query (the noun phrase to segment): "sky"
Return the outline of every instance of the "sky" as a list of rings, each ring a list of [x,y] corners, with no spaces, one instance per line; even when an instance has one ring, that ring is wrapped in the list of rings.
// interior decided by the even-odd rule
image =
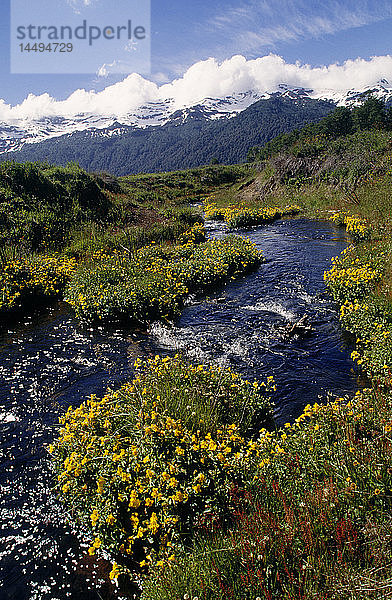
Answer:
[[[143,102],[173,96],[178,106],[198,101],[204,96],[223,95],[253,88],[262,91],[282,83],[320,89],[324,87],[336,90],[372,85],[381,78],[389,79],[392,87],[392,0],[327,0],[323,2],[303,0],[206,0],[151,0],[151,69],[141,68],[138,73],[112,72],[117,59],[112,54],[102,57],[101,69],[89,74],[10,74],[10,2],[24,2],[29,6],[29,0],[0,0],[0,120],[49,115],[70,115],[78,111],[96,112],[106,114],[115,109],[119,113],[135,109]],[[57,0],[71,6],[77,13],[94,3],[102,16],[117,0]]]

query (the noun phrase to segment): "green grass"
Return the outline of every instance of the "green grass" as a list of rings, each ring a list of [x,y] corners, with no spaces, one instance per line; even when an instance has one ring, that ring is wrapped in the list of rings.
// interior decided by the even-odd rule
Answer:
[[[129,197],[130,202],[141,202],[145,205],[154,206],[165,204],[173,206],[180,204],[190,204],[201,201],[204,196],[217,189],[226,189],[230,194],[233,185],[237,182],[241,185],[245,176],[249,178],[249,173],[253,173],[253,168],[248,165],[241,165],[227,166],[218,165],[165,173],[133,175],[119,178],[122,187]]]

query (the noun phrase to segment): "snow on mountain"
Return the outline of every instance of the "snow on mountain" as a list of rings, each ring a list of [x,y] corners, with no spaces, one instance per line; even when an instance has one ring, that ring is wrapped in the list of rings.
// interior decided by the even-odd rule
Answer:
[[[105,136],[120,135],[124,127],[141,128],[162,126],[170,121],[177,125],[192,119],[211,120],[234,117],[264,96],[253,92],[246,92],[223,98],[207,98],[198,105],[176,109],[174,101],[170,99],[158,102],[150,102],[141,107],[137,113],[130,113],[124,116],[117,116],[107,117],[88,114],[80,114],[73,118],[55,117],[47,117],[34,120],[19,120],[12,123],[0,122],[0,153],[7,151],[19,150],[26,144],[36,143],[47,139],[86,130],[94,131],[99,135],[99,130],[105,130]]]
[[[311,92],[310,96],[315,99],[326,100],[331,100],[338,106],[343,106],[352,107],[361,104],[368,96],[372,96],[387,103],[387,105],[392,104],[392,87],[387,80],[382,79],[374,86],[368,86],[360,89],[354,88],[344,93],[340,93],[329,90],[317,93]]]
[[[338,106],[355,106],[368,96],[372,95],[392,105],[392,86],[384,78],[374,86],[361,89],[353,89],[341,94],[328,89],[317,93],[313,89],[298,88],[281,83],[276,91],[264,94],[253,91],[234,94],[223,98],[207,98],[198,104],[179,108],[175,106],[174,100],[170,99],[147,103],[135,112],[122,116],[102,116],[90,114],[81,114],[72,118],[58,117],[47,117],[34,120],[16,120],[11,123],[0,122],[0,153],[19,150],[26,144],[36,143],[47,139],[73,133],[79,131],[88,131],[92,137],[108,137],[120,135],[131,128],[159,127],[168,123],[179,125],[192,120],[206,121],[233,118],[257,101],[274,97],[288,98],[297,104],[310,98],[314,99],[331,101]]]

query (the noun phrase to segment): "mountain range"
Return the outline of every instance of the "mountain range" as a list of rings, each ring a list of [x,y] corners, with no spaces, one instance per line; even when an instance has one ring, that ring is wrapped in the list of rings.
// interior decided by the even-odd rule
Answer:
[[[381,80],[377,85],[340,94],[327,90],[316,93],[311,89],[295,88],[282,84],[277,91],[262,94],[252,91],[234,94],[223,98],[208,98],[195,105],[177,108],[173,99],[147,103],[138,110],[121,117],[80,114],[70,118],[56,116],[10,122],[0,122],[0,160],[13,159],[20,161],[33,160],[44,160],[56,164],[65,164],[70,161],[78,161],[83,168],[96,171],[108,170],[117,175],[140,172],[151,172],[191,167],[214,162],[236,163],[245,161],[249,147],[262,145],[277,135],[321,119],[338,106],[355,106],[370,94],[392,105],[392,88],[386,80]]]

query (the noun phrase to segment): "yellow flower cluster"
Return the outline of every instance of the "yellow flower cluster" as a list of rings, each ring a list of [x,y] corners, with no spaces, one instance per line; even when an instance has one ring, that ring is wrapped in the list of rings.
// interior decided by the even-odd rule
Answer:
[[[324,273],[324,280],[330,289],[335,299],[343,304],[347,300],[358,299],[363,297],[370,293],[380,279],[382,274],[380,270],[376,268],[369,262],[363,262],[360,258],[356,257],[353,246],[350,246],[337,257],[332,260],[333,264],[332,268]]]
[[[351,234],[356,241],[360,241],[364,240],[368,238],[370,234],[370,230],[369,225],[365,220],[358,216],[345,212],[335,212],[328,218],[337,225],[345,225],[347,232]]]
[[[331,269],[324,274],[324,279],[328,285],[333,285],[335,284],[343,287],[350,288],[356,287],[359,285],[363,285],[368,289],[371,284],[372,284],[380,278],[380,273],[368,264],[361,265],[344,268],[337,264],[335,264]]]
[[[379,307],[373,305],[370,300],[360,302],[356,298],[352,301],[347,300],[340,308],[340,318],[344,327],[349,331],[357,336],[356,343],[358,348],[351,353],[352,360],[356,361],[358,365],[363,365],[369,375],[374,377],[377,373],[378,380],[382,379],[387,385],[392,385],[392,324],[387,314],[385,315],[380,314]]]
[[[356,336],[356,349],[351,353],[351,358],[364,369],[371,378],[376,377],[388,385],[392,383],[391,371],[392,363],[392,326],[388,310],[384,310],[376,289],[381,283],[387,256],[386,251],[381,247],[367,244],[360,247],[350,246],[338,257],[333,260],[333,268],[324,274],[324,278],[334,297],[340,304],[340,319],[345,329],[349,331]]]
[[[186,231],[180,236],[179,240],[179,244],[187,244],[192,246],[205,241],[206,235],[204,225],[200,223],[196,223],[193,227]]]
[[[284,208],[274,207],[250,208],[243,205],[237,206],[217,207],[215,203],[208,199],[204,201],[205,219],[224,220],[230,228],[246,227],[270,222],[285,215],[293,215],[299,213],[301,209],[295,205]]]
[[[368,305],[365,303],[361,303],[356,299],[352,300],[354,301],[346,300],[344,304],[341,305],[340,310],[340,314],[341,318],[343,318],[349,313],[358,312],[356,311],[364,310],[368,310]]]
[[[5,310],[21,307],[28,297],[32,296],[39,297],[46,297],[55,296],[59,294],[76,269],[76,260],[73,258],[69,258],[57,255],[38,255],[32,257],[16,259],[13,261],[5,264],[0,274],[0,310]]]
[[[178,314],[184,300],[191,291],[200,291],[209,286],[223,282],[259,264],[262,258],[261,254],[250,241],[237,237],[233,237],[196,244],[192,242],[205,233],[201,225],[197,224],[188,233],[188,240],[184,243],[173,246],[155,245],[140,249],[131,256],[126,252],[109,255],[102,253],[96,256],[93,263],[81,266],[67,288],[66,299],[74,309],[79,318],[89,321],[99,319],[117,319],[126,318],[133,321],[144,323],[154,318],[168,319]]]
[[[205,200],[204,205],[204,216],[206,220],[215,220],[219,221],[224,220],[225,216],[225,210],[227,210],[223,207],[218,207],[215,203],[211,202],[206,202]]]
[[[137,360],[138,377],[115,392],[109,392],[101,400],[93,396],[76,409],[69,409],[61,421],[62,425],[58,439],[50,448],[58,475],[58,487],[68,506],[82,517],[92,530],[93,538],[89,552],[94,555],[101,546],[125,557],[130,556],[144,566],[172,561],[174,549],[181,536],[188,534],[203,511],[213,508],[218,513],[226,505],[229,487],[242,480],[259,455],[270,436],[264,429],[258,441],[247,441],[240,430],[244,412],[256,410],[262,392],[273,388],[273,379],[269,378],[265,384],[246,382],[230,370],[186,364],[178,358],[157,357],[144,364]],[[242,396],[242,402],[238,409],[237,424],[219,424],[210,418],[211,404],[221,398],[220,414],[230,416],[233,403]],[[183,418],[173,417],[175,406]],[[184,402],[181,408],[179,398],[182,393]],[[117,567],[111,575],[119,576]],[[197,401],[201,407],[197,415]]]

